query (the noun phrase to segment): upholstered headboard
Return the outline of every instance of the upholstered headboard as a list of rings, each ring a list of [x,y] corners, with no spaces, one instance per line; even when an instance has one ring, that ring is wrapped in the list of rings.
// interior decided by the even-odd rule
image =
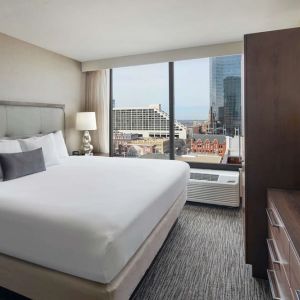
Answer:
[[[6,137],[9,138],[23,138],[33,136],[39,134],[45,134],[59,130],[64,132],[65,122],[64,105],[51,104],[8,101],[0,101],[0,138]]]

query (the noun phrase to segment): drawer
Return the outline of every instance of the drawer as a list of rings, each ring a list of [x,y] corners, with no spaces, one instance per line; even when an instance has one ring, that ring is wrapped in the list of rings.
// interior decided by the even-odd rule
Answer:
[[[268,226],[269,238],[273,239],[275,246],[277,255],[280,262],[284,267],[287,274],[289,273],[289,240],[287,234],[279,216],[275,208],[271,206],[267,210],[268,222]]]
[[[297,295],[296,291],[294,291],[291,289],[290,288],[290,292],[292,296],[292,299],[295,300],[300,300],[300,293]]]
[[[295,296],[296,300],[300,299],[300,261],[293,247],[291,245],[290,254],[290,283],[292,291]],[[298,292],[298,299],[296,296],[297,290]]]
[[[270,287],[273,299],[282,300],[294,300],[291,291],[283,268],[280,269],[280,267],[276,266],[276,269],[271,270],[267,270]]]

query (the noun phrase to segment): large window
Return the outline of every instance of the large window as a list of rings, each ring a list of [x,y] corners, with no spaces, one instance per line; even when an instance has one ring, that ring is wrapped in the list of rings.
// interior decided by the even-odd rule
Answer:
[[[215,57],[184,61],[174,62],[175,78],[175,118],[178,123],[184,126],[185,130],[181,137],[175,131],[175,139],[174,146],[176,159],[197,163],[240,163],[241,108],[241,55]]]
[[[113,155],[127,157],[154,158],[169,159],[170,148],[169,145],[169,137],[170,133],[169,126],[169,107],[168,84],[169,80],[168,75],[168,63],[158,64],[118,68],[113,70],[113,118],[112,122],[113,136]]]
[[[173,158],[199,164],[239,164],[241,159],[240,151],[242,122],[241,117],[241,55],[226,56],[180,61],[174,63],[174,73],[169,71],[170,65],[166,63],[121,68],[113,69],[112,128],[112,154],[116,156],[166,159]],[[170,96],[169,86],[174,86],[174,97]],[[174,130],[170,133],[170,119],[174,121]],[[175,146],[170,150],[170,144]]]

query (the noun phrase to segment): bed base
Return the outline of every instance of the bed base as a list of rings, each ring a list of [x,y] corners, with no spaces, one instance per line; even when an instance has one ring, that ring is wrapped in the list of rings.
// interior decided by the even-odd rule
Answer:
[[[107,284],[103,284],[84,279],[40,266],[15,258],[0,253],[0,286],[32,299],[45,300],[60,300],[64,299],[81,300],[124,300],[129,298],[149,267],[165,240],[177,219],[186,201],[186,190],[176,200],[174,204],[164,216],[135,254],[113,281]]]

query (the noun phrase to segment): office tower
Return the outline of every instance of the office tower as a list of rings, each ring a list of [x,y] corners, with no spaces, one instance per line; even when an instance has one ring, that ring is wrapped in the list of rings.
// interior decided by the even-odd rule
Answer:
[[[216,123],[216,128],[223,129],[221,128],[228,129],[224,127],[225,125],[225,107],[224,80],[228,77],[234,76],[239,78],[239,82],[236,80],[230,84],[237,84],[236,88],[231,87],[232,90],[236,90],[241,88],[240,77],[241,79],[241,55],[230,55],[232,56],[212,57],[210,59],[210,100],[211,114],[215,115]],[[241,103],[241,94],[240,90],[236,97],[235,101]],[[226,126],[233,127],[227,122]]]
[[[241,125],[241,78],[237,76],[230,76],[225,78],[223,83],[224,87],[224,128],[226,128],[226,135],[238,135],[240,131]]]

